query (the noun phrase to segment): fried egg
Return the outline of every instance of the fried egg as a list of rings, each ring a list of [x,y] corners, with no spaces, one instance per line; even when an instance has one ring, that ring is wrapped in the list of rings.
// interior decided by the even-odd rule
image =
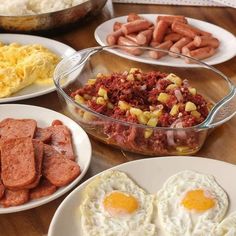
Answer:
[[[213,176],[199,173],[187,170],[178,173],[170,177],[164,184],[162,188],[157,195],[157,199],[158,217],[161,230],[167,235],[176,236],[201,236],[210,235],[210,233],[216,224],[222,220],[228,208],[228,199],[226,194],[216,181]]]
[[[218,225],[216,226],[211,235],[212,236],[236,236],[236,212],[233,212],[227,217]]]
[[[144,190],[137,186],[125,173],[117,171],[108,171],[100,175],[86,187],[84,199],[80,207],[81,213],[81,220],[83,235],[96,236],[151,236],[156,234],[156,227],[152,223],[154,200],[154,195],[147,194]]]

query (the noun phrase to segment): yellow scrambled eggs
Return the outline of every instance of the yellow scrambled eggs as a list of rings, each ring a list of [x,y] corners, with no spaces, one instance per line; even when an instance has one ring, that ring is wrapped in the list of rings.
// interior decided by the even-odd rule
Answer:
[[[14,43],[7,45],[0,43],[0,98],[7,97],[25,87],[33,83],[44,84],[51,84],[54,70],[60,59],[57,55],[53,53],[46,48],[41,45],[37,44],[29,45],[21,45],[17,43]]]

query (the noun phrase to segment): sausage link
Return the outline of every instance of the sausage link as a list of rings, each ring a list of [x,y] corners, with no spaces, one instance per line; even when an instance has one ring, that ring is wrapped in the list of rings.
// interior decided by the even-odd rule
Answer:
[[[192,41],[192,39],[187,37],[184,37],[182,38],[173,45],[170,49],[170,51],[177,53],[181,53],[182,48],[186,45]],[[173,57],[177,57],[179,56],[170,52],[169,55]]]
[[[183,36],[193,38],[199,34],[199,33],[196,32],[192,26],[178,22],[174,22],[172,25],[172,30],[177,33],[183,35]]]
[[[152,23],[146,20],[134,20],[136,21],[129,22],[122,25],[121,28],[122,31],[125,35],[138,32],[144,30],[148,29],[152,24]]]
[[[140,20],[144,18],[135,13],[129,13],[127,18],[127,22],[131,22],[136,20]]]
[[[164,15],[166,16],[159,16],[157,17],[157,21],[164,20],[162,21],[166,21],[170,26],[174,21],[178,21],[183,23],[187,23],[187,19],[183,16],[179,15],[174,16],[168,15]]]
[[[209,36],[197,36],[193,39],[195,40],[193,41],[195,46],[198,47],[210,46],[215,48],[219,47],[219,40],[213,37]]]
[[[140,45],[148,45],[152,38],[153,30],[154,29],[147,29],[149,30],[141,31],[142,32],[138,33],[137,38],[137,43]]]
[[[115,22],[113,26],[113,31],[116,31],[122,28],[120,27],[124,24],[120,22]]]
[[[167,34],[164,38],[164,41],[169,41],[169,40],[173,42],[176,42],[182,38],[183,36],[177,33],[169,33],[171,34]]]
[[[159,42],[160,43],[162,42],[165,35],[167,31],[169,25],[168,24],[168,23],[162,20],[160,20],[156,25],[153,32],[153,41]]]
[[[168,54],[169,53],[158,51],[153,50],[149,51],[149,56],[154,59],[158,59]],[[161,49],[169,50],[172,45],[173,45],[172,41],[167,41],[163,43],[158,45],[159,46],[157,46],[154,48]]]
[[[118,30],[108,35],[107,36],[106,40],[109,46],[110,45],[114,45],[116,44],[119,37],[123,35],[123,33],[121,29],[119,30]]]
[[[181,49],[183,50],[181,50],[183,55],[187,55],[190,51],[195,50],[197,48],[192,40],[191,42],[186,45]]]

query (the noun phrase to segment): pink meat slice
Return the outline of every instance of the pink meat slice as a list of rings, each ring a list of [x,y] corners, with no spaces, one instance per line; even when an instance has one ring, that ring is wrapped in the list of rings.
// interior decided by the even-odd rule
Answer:
[[[16,189],[23,188],[27,185],[32,183],[36,179],[35,161],[33,144],[31,138],[15,138],[11,139],[4,140],[1,150],[1,176],[3,183],[7,188],[12,189]]]
[[[42,173],[41,175],[42,170],[43,156],[43,142],[42,142],[38,140],[33,140],[34,153],[35,159],[35,163],[36,177],[34,181],[30,184],[23,187],[26,189],[30,189],[35,188],[38,184],[40,180]]]
[[[49,182],[47,179],[43,178],[40,181],[39,185],[36,187],[30,190],[30,199],[37,199],[43,197],[48,196],[54,193],[57,189],[57,187]]]
[[[0,200],[0,204],[4,207],[16,206],[21,205],[29,201],[29,190],[12,190],[6,189],[5,192],[4,197]]]
[[[26,137],[33,138],[36,128],[37,124],[35,120],[31,119],[16,119],[9,118],[2,120],[0,123],[0,137],[4,139],[19,138]]]
[[[44,144],[44,154],[43,167],[42,172],[44,177],[49,180],[52,184],[58,187],[64,186],[68,184],[74,180],[80,173],[80,168],[78,164],[76,162],[72,161],[63,155],[58,153],[53,150],[54,148],[48,145]]]
[[[48,143],[52,140],[51,139],[52,134],[50,130],[46,128],[41,128],[37,127],[35,134],[34,139],[42,141],[44,143]]]
[[[73,151],[72,140],[71,134],[69,129],[64,125],[55,125],[57,126],[52,126],[47,129],[50,130],[52,134],[51,141],[51,145],[59,152],[71,160],[75,160],[75,156]]]

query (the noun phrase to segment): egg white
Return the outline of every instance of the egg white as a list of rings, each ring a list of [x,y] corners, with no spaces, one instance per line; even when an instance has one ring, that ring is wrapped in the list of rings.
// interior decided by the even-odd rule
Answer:
[[[233,212],[227,217],[219,224],[215,227],[211,235],[212,236],[236,236],[236,212]]]
[[[157,195],[157,203],[159,222],[161,229],[166,235],[177,236],[203,236],[210,235],[210,232],[216,224],[222,220],[228,208],[228,198],[225,192],[218,184],[215,180],[213,176],[209,175],[201,174],[197,172],[187,170],[178,173],[170,177],[164,184],[162,188]],[[196,190],[197,189],[205,190],[203,192],[208,192],[215,200],[215,205],[214,207],[203,212],[197,212],[191,211],[185,208],[181,203],[186,193],[192,190]]]
[[[117,171],[106,171],[99,176],[87,186],[83,202],[80,207],[81,215],[81,220],[83,235],[96,236],[149,236],[156,235],[156,228],[154,224],[152,224],[154,195],[148,194],[134,183],[125,173]],[[134,213],[119,217],[112,216],[105,210],[103,203],[104,197],[115,191],[119,191],[132,196],[138,201],[139,205],[138,209]]]

